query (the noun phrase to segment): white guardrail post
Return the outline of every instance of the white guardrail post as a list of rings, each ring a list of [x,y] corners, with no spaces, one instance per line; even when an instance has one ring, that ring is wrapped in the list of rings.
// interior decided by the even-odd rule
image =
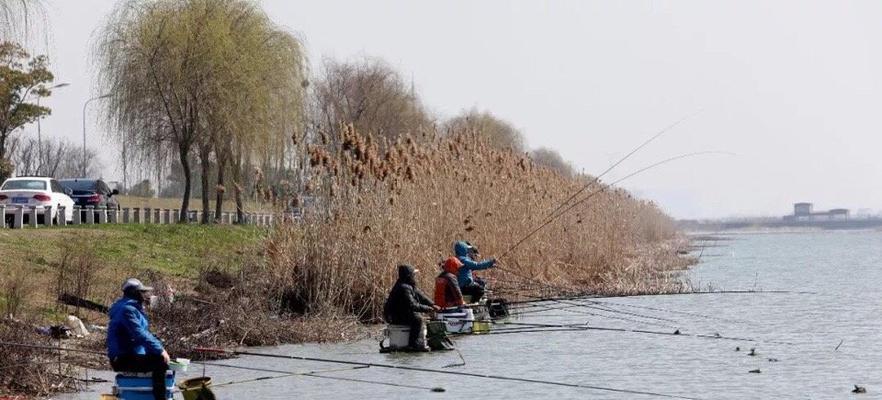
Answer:
[[[74,205],[73,209],[72,224],[74,225],[78,225],[82,223],[82,208],[79,206]]]
[[[117,208],[111,208],[109,209],[108,210],[108,222],[112,224],[114,224],[118,223],[119,215],[119,209]]]
[[[37,223],[37,206],[31,206],[29,214],[29,221],[28,225],[32,228],[36,228],[38,226]]]
[[[100,224],[106,224],[107,222],[107,207],[105,206],[101,206],[97,207],[97,216],[98,214],[97,222]]]
[[[58,209],[57,214],[56,212],[57,225],[63,227],[67,225],[67,221],[66,217],[67,209],[65,206],[59,206]]]
[[[146,207],[144,209],[143,207],[144,218],[144,222],[147,224],[151,224],[152,212],[151,208],[147,207]]]
[[[163,212],[163,223],[166,224],[170,224],[171,222],[171,210],[169,209],[164,209]]]
[[[24,210],[23,206],[18,206],[15,211],[13,219],[13,223],[12,228],[17,229],[21,229],[23,226],[24,214]]]
[[[124,224],[129,224],[131,221],[131,212],[130,208],[126,207],[128,208],[123,208],[123,211],[122,220]]]
[[[0,205],[0,217],[2,217],[2,220],[0,220],[0,229],[5,228],[7,227],[6,222],[6,206],[4,205]]]
[[[180,218],[180,210],[178,209],[173,209],[172,212],[172,223],[178,223]]]
[[[154,223],[159,224],[161,224],[161,209],[157,208],[155,209],[154,210]]]
[[[52,227],[52,211],[53,207],[50,205],[51,206],[46,206],[44,207],[43,216],[43,225],[46,227]]]
[[[85,219],[85,224],[89,224],[90,225],[95,223],[95,211],[94,206],[89,205],[91,206],[86,206]]]

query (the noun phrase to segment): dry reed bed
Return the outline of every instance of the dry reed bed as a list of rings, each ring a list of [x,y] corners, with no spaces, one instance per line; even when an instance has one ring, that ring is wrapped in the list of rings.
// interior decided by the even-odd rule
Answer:
[[[256,275],[265,276],[271,306],[300,312],[341,312],[358,316],[362,321],[378,321],[386,294],[395,279],[395,265],[411,262],[423,271],[419,278],[423,288],[429,289],[440,259],[451,254],[454,240],[467,240],[478,245],[486,256],[498,255],[543,221],[550,211],[593,178],[585,176],[568,177],[533,163],[526,155],[492,147],[476,132],[440,136],[425,134],[418,138],[404,137],[393,143],[379,142],[344,125],[337,137],[322,135],[320,143],[309,145],[309,177],[305,192],[316,199],[302,224],[282,225],[271,234],[266,247],[267,262],[257,266]],[[523,275],[545,284],[553,284],[558,294],[571,291],[616,294],[651,293],[683,290],[681,282],[666,272],[684,267],[670,243],[678,237],[670,219],[651,203],[633,198],[625,190],[598,185],[588,192],[604,189],[541,231],[500,261],[502,268],[484,274],[496,280],[496,289],[514,296],[526,283]]]

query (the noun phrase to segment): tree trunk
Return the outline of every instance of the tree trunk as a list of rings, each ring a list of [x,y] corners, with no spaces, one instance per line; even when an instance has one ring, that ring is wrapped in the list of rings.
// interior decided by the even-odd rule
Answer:
[[[242,179],[241,180],[242,172],[241,173],[242,166],[241,159],[232,164],[233,182],[233,187],[236,206],[236,222],[240,224],[244,222],[244,213]],[[240,158],[241,154],[235,156]]]
[[[210,147],[206,144],[199,145],[199,150],[201,165],[201,195],[203,215],[201,223],[206,224],[212,222],[209,220],[210,208],[210,202],[209,198],[210,194],[210,181],[209,177],[210,169],[210,162],[209,158],[210,154]]]
[[[184,190],[179,218],[179,222],[185,223],[188,222],[189,203],[191,192],[191,168],[188,156],[189,154],[189,144],[181,143],[179,146],[179,157],[181,164],[185,182]]]
[[[224,197],[226,189],[224,180],[225,176],[225,166],[227,157],[219,152],[217,158],[217,182],[216,195],[215,218],[219,219],[223,211],[223,207]]]
[[[3,132],[1,133],[0,134],[0,160],[5,160],[6,156],[6,146],[7,138],[9,134],[8,132]]]

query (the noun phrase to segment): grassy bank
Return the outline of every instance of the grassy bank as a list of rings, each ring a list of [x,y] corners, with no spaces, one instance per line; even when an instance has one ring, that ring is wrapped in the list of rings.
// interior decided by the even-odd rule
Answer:
[[[21,303],[24,310],[4,310],[4,314],[16,314],[30,310],[54,310],[59,283],[61,267],[85,269],[81,273],[92,275],[90,299],[107,304],[117,293],[117,287],[125,276],[150,274],[167,277],[174,281],[191,281],[197,277],[200,270],[208,268],[235,269],[265,237],[265,231],[251,226],[151,225],[108,225],[44,229],[0,230],[0,282],[4,283],[3,299],[7,298],[12,287],[23,286]],[[9,300],[0,300],[4,307]]]
[[[202,271],[213,270],[235,271],[259,253],[267,231],[252,226],[150,225],[96,225],[46,229],[0,230],[0,340],[55,346],[50,337],[36,334],[37,328],[61,324],[67,315],[76,314],[88,325],[106,326],[106,316],[101,313],[59,304],[56,300],[61,292],[73,294],[107,306],[119,295],[120,284],[126,277],[137,276],[149,282],[173,287],[185,298],[193,293]],[[57,352],[5,347],[0,354],[0,364],[14,366],[0,371],[0,396],[9,394],[44,395],[60,390],[75,389],[77,380],[62,377],[76,375],[76,366],[107,367],[104,357],[65,354],[63,364],[51,363],[48,368],[35,368],[40,362],[57,361]],[[64,341],[66,346],[103,349],[103,333],[98,329],[89,338]],[[164,331],[162,335],[173,340],[175,328],[160,321],[155,327]],[[179,320],[179,326],[187,322]]]

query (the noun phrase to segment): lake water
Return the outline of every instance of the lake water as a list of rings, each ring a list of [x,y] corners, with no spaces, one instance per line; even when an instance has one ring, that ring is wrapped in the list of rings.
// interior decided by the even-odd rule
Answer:
[[[756,339],[760,342],[602,331],[570,331],[459,337],[455,341],[465,360],[466,366],[442,368],[461,361],[455,352],[423,354],[378,354],[376,341],[326,345],[296,345],[259,349],[253,351],[400,365],[555,381],[706,399],[826,399],[851,398],[855,383],[867,388],[866,398],[882,398],[882,350],[879,345],[882,333],[882,232],[820,232],[814,233],[731,235],[703,252],[701,262],[688,273],[691,283],[715,290],[782,290],[802,293],[711,294],[630,297],[600,300],[617,313],[587,308],[568,308],[525,314],[516,321],[522,323],[568,324],[589,322],[589,326],[635,328],[665,332],[679,328],[681,332]],[[325,399],[454,398],[554,398],[649,399],[661,397],[596,390],[374,368],[329,372],[325,376],[419,386],[412,388],[302,376],[264,380],[219,387],[214,392],[222,399],[280,399],[303,398]],[[244,357],[220,363],[256,368],[292,371],[339,369],[342,365],[253,357]],[[205,372],[217,382],[257,378],[276,374],[208,365]],[[109,386],[95,385],[92,392],[60,397],[64,399],[94,399]],[[188,376],[202,375],[201,367],[194,366]],[[586,312],[626,318],[632,321],[595,316]],[[431,387],[444,387],[445,393],[430,392]],[[755,357],[748,354],[755,347]]]

